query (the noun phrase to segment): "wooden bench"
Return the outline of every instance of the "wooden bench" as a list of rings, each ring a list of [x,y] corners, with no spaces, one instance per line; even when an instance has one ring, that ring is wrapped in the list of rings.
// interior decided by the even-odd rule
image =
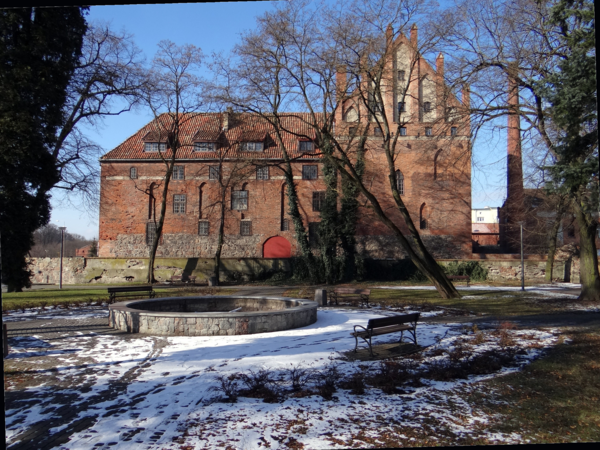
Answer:
[[[470,279],[470,277],[465,275],[463,276],[454,275],[450,275],[446,277],[451,281],[455,281],[453,280],[460,281],[466,281],[467,285],[467,287],[469,287]]]
[[[341,288],[335,288],[330,294],[331,299],[338,305],[339,300],[345,300],[353,302],[355,301],[359,301],[369,307],[368,303],[370,294],[370,289],[363,289]]]
[[[416,328],[420,313],[412,313],[414,314],[399,315],[388,317],[373,319],[369,320],[366,328],[360,325],[355,325],[353,335],[356,341],[354,352],[357,352],[358,346],[358,337],[362,338],[368,345],[372,357],[373,355],[371,337],[397,332],[401,332],[400,342],[402,341],[404,331],[408,331],[414,344],[417,345]],[[362,331],[357,331],[357,328],[362,328]]]
[[[178,282],[195,284],[195,282],[196,276],[189,276],[189,277],[185,275],[172,275],[169,281],[172,283],[176,283]]]
[[[115,301],[117,297],[128,297],[137,296],[137,297],[146,295],[151,298],[155,298],[155,293],[152,286],[133,286],[129,287],[111,287],[107,288],[109,296],[110,301],[113,302]]]

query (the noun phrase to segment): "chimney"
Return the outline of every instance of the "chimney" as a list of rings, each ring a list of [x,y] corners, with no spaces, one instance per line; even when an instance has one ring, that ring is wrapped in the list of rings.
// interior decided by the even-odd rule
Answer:
[[[230,127],[232,124],[232,119],[233,111],[231,107],[227,107],[226,112],[223,113],[223,124],[222,129],[223,131],[227,131]]]
[[[417,50],[418,40],[418,29],[416,23],[411,27],[410,34],[410,38],[411,44],[415,50],[416,51]]]
[[[392,45],[393,41],[394,32],[393,31],[393,27],[389,24],[386,30],[386,43],[387,47],[390,47]]]
[[[436,59],[436,70],[437,74],[441,81],[444,77],[444,57],[442,53],[440,52]]]
[[[470,107],[470,90],[469,85],[465,84],[464,86],[463,84],[462,95],[462,103],[464,108],[468,110]]]
[[[520,126],[519,106],[518,84],[516,78],[518,74],[518,67],[512,62],[508,68],[508,109],[507,158],[507,197],[506,201],[507,211],[507,222],[514,228],[519,221],[522,220],[523,198],[523,177],[522,160]]]

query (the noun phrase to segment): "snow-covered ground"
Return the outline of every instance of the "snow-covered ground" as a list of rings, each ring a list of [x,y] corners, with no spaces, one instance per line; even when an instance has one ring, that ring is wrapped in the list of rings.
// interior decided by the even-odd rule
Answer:
[[[203,337],[122,337],[110,335],[85,335],[48,340],[41,335],[10,339],[11,353],[8,360],[25,361],[35,356],[54,359],[58,378],[72,386],[59,392],[72,394],[69,406],[79,417],[95,417],[95,423],[83,431],[71,433],[70,441],[56,448],[72,450],[148,448],[153,449],[179,449],[227,447],[236,449],[281,448],[325,448],[369,447],[386,445],[383,437],[410,444],[411,435],[401,430],[417,430],[434,438],[437,432],[458,436],[478,436],[499,443],[521,443],[520,436],[495,434],[485,430],[489,417],[465,403],[464,393],[476,387],[478,381],[517,370],[558,340],[551,330],[507,330],[516,346],[523,349],[516,365],[504,368],[497,373],[444,382],[422,378],[422,387],[407,387],[404,393],[388,394],[370,387],[362,396],[339,388],[331,401],[315,395],[297,398],[289,396],[280,403],[265,403],[260,399],[240,397],[236,404],[220,401],[224,394],[213,388],[219,385],[215,377],[265,368],[283,376],[294,364],[320,371],[335,364],[341,378],[358,370],[373,372],[380,366],[378,361],[348,361],[342,353],[354,348],[354,338],[349,334],[355,324],[364,325],[368,319],[390,314],[385,310],[327,309],[318,311],[318,321],[311,326],[287,331],[239,336]],[[466,331],[465,324],[422,324],[417,329],[419,345],[427,347],[418,365],[431,364],[462,344],[472,354],[499,348],[499,335],[489,332],[476,344],[474,333]],[[14,409],[6,410],[6,436],[9,445],[19,442],[23,434],[37,423],[55,417],[59,424],[50,433],[57,433],[70,427],[51,409],[54,387],[43,384],[27,389],[29,401]],[[118,381],[127,384],[125,389],[117,390]],[[383,335],[377,342],[387,341]]]

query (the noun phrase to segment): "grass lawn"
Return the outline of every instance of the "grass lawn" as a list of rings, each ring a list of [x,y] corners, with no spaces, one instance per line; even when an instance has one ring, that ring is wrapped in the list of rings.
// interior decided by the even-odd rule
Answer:
[[[107,287],[99,287],[95,289],[39,289],[27,291],[19,293],[3,293],[2,298],[2,311],[10,311],[26,308],[45,307],[65,307],[103,303],[108,301]],[[227,295],[235,292],[235,289],[217,289],[205,287],[198,287],[187,286],[154,290],[157,296],[164,297],[203,295]],[[132,299],[136,297],[130,297],[126,299]],[[140,296],[140,298],[145,298],[145,296]]]
[[[411,305],[454,308],[481,314],[498,315],[521,315],[546,313],[560,306],[564,301],[557,298],[546,299],[528,292],[475,290],[469,293],[462,292],[464,298],[456,299],[441,299],[436,290],[412,290],[371,289],[370,303],[393,307],[402,307]],[[314,299],[314,290],[307,288],[299,288],[286,290],[283,296]]]
[[[600,329],[583,329],[569,333],[571,341],[559,345],[549,350],[547,354],[518,372],[484,382],[476,394],[471,395],[467,400],[471,403],[487,409],[491,415],[500,414],[502,418],[493,422],[492,431],[519,434],[535,443],[600,442]],[[489,395],[490,390],[494,391],[494,395]]]

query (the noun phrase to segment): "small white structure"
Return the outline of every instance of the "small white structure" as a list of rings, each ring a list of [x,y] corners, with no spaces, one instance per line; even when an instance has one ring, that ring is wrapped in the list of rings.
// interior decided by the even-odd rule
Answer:
[[[499,207],[487,207],[482,208],[472,209],[472,224],[479,223],[492,223],[496,224],[499,223]]]

